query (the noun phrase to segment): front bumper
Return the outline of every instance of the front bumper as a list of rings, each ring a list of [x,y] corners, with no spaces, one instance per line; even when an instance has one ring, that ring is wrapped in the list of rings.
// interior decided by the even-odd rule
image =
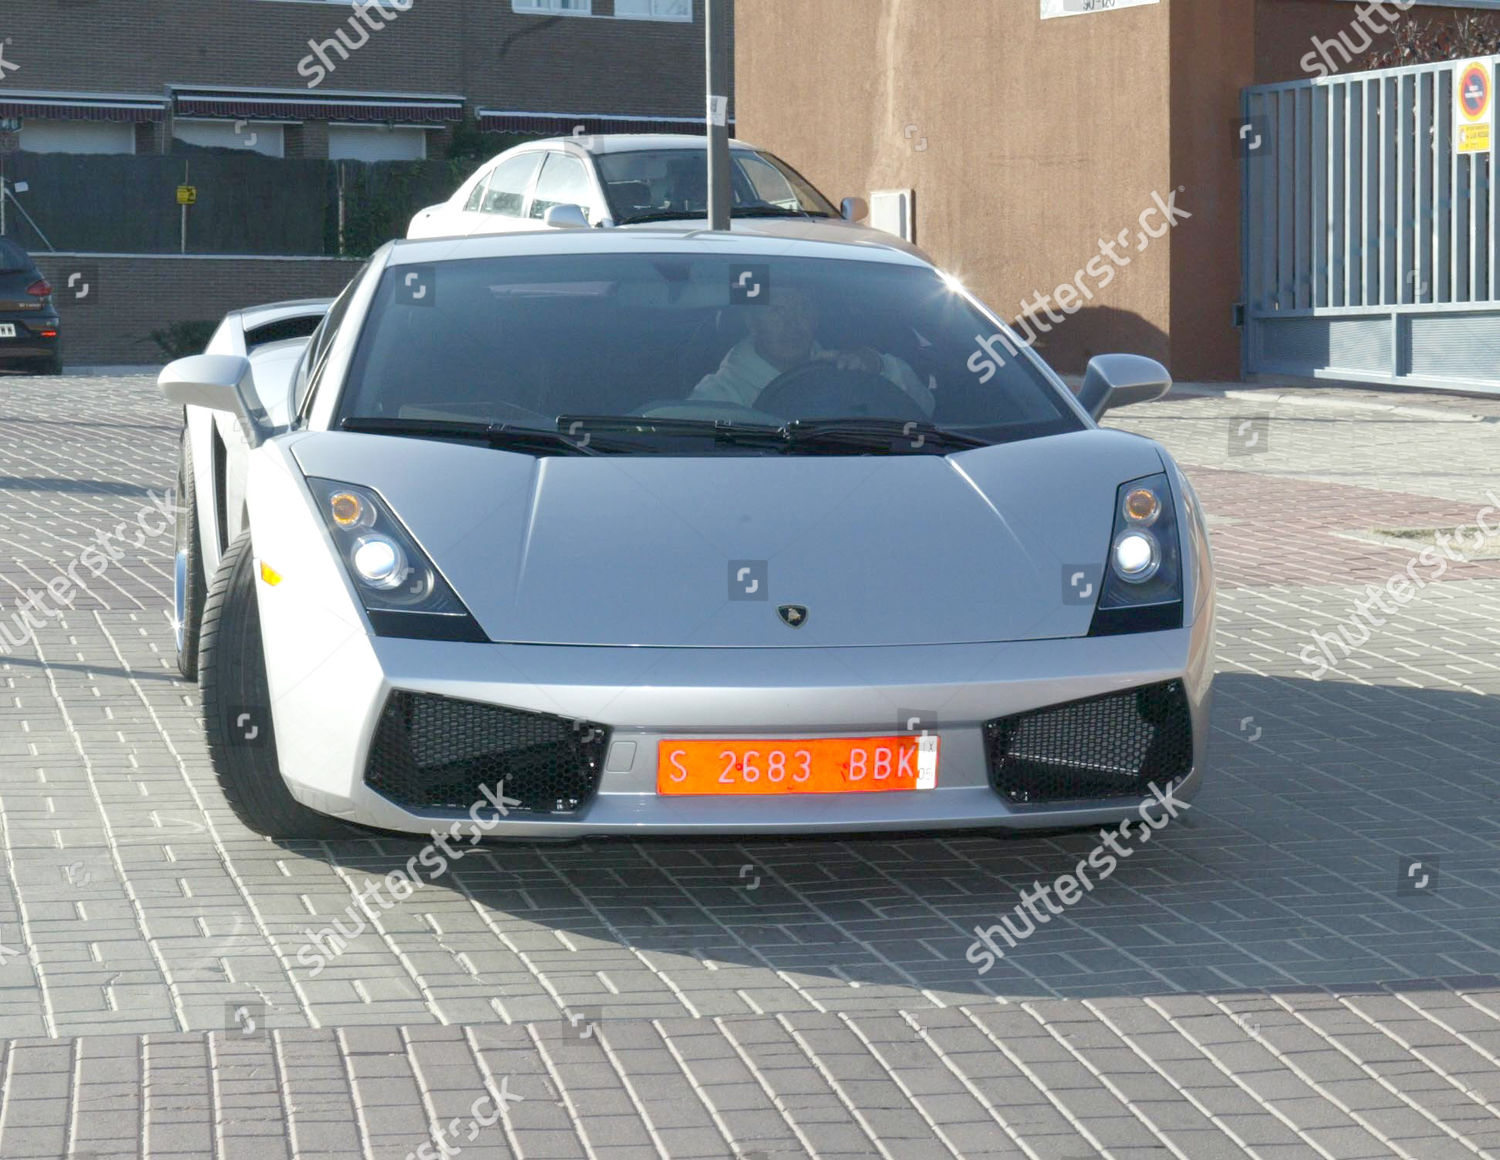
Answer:
[[[980,645],[813,649],[629,649],[465,644],[372,638],[358,624],[290,649],[270,646],[273,721],[281,767],[292,794],[311,808],[365,825],[420,834],[457,824],[460,833],[519,838],[671,834],[784,834],[992,827],[1021,829],[1112,823],[1137,809],[1139,796],[1036,805],[1011,802],[991,787],[984,723],[995,718],[1177,679],[1183,683],[1191,721],[1193,768],[1174,796],[1189,799],[1199,786],[1208,734],[1212,617],[1203,617],[1192,627],[1148,634]],[[611,732],[596,793],[570,814],[512,814],[478,832],[464,811],[404,809],[365,784],[366,760],[392,690],[429,694],[606,725]],[[656,792],[657,741],[670,738],[782,738],[885,735],[902,732],[915,714],[941,739],[937,789],[899,793],[733,797],[660,797]]]

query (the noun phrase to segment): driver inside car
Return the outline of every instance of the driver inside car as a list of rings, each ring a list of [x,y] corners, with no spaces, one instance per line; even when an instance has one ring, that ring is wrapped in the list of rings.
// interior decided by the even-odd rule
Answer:
[[[749,334],[729,350],[717,371],[702,378],[689,397],[695,400],[726,401],[752,408],[765,388],[783,374],[814,362],[828,362],[841,369],[879,375],[903,390],[930,418],[937,404],[933,394],[904,360],[868,347],[842,351],[823,348],[815,339],[818,322],[817,308],[808,292],[794,288],[779,289],[775,303],[746,308]]]

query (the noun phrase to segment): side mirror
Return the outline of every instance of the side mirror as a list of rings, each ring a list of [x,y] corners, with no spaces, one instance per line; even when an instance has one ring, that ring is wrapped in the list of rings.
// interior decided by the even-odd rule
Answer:
[[[869,215],[869,204],[864,198],[856,197],[845,197],[841,204],[841,215],[846,221],[856,222],[865,220]]]
[[[247,358],[228,355],[197,355],[175,360],[159,374],[158,384],[169,401],[184,406],[197,406],[234,415],[239,421],[249,447],[257,447],[276,432],[261,404],[255,389],[251,364]]]
[[[543,221],[547,227],[561,229],[590,228],[590,223],[582,207],[576,204],[568,203],[553,206],[546,210]]]
[[[1164,366],[1155,360],[1131,354],[1108,354],[1094,357],[1088,364],[1082,386],[1077,399],[1096,421],[1107,410],[1157,399],[1167,395],[1172,386],[1172,379]]]

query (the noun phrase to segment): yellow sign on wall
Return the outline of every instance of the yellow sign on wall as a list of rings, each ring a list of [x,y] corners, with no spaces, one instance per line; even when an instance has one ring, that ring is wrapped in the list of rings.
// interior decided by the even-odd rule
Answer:
[[[198,192],[196,187],[191,185],[181,185],[177,187],[176,196],[177,204],[185,206],[195,204],[197,200]]]
[[[1455,110],[1454,116],[1455,146],[1459,153],[1482,153],[1491,151],[1493,128],[1493,75],[1488,61],[1477,60],[1457,64],[1454,76]]]

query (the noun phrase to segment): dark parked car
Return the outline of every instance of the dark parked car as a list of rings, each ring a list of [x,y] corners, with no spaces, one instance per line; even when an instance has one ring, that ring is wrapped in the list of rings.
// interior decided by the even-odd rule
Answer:
[[[0,237],[0,367],[23,365],[29,370],[47,374],[60,374],[62,369],[59,317],[52,299],[52,289],[25,249]]]

